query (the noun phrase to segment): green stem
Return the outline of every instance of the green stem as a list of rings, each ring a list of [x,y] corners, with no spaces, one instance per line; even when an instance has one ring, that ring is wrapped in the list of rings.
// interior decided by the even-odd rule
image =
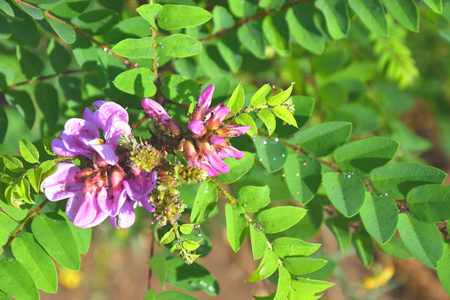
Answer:
[[[227,192],[214,178],[210,177],[209,180],[211,183],[215,184],[218,189],[223,195],[230,203],[232,205],[236,205],[238,204],[237,199]]]

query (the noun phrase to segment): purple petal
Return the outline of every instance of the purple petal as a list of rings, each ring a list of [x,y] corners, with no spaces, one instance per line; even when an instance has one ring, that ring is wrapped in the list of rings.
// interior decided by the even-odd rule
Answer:
[[[228,157],[232,157],[238,159],[240,159],[244,157],[245,155],[244,153],[233,147],[228,143],[228,145],[224,147],[220,147],[219,156],[223,158]]]
[[[129,120],[127,111],[121,106],[118,104],[114,102],[104,102],[99,108],[98,110],[94,112],[94,118],[95,122],[100,128],[104,129],[107,122],[110,117],[114,115],[114,118],[126,122],[127,124]]]
[[[213,177],[217,176],[219,173],[206,161],[204,161],[199,164],[201,164],[201,168],[207,171],[208,172],[208,176]]]
[[[171,118],[167,113],[163,107],[157,102],[149,98],[144,98],[142,101],[142,105],[144,109],[147,113],[148,114],[154,118],[162,123],[167,123],[165,122],[171,120]]]
[[[62,137],[62,141],[65,148],[69,151],[73,153],[76,153],[76,155],[84,155],[90,158],[92,157],[92,151],[88,148],[90,148],[87,142],[80,140],[80,138],[74,135],[70,135],[63,132]]]
[[[211,104],[213,94],[215,87],[214,85],[210,85],[204,89],[201,94],[198,101],[196,110],[195,110],[190,119],[191,121],[196,120],[200,120],[204,119],[207,110]]]
[[[82,227],[86,226],[93,221],[97,214],[97,209],[95,205],[94,204],[93,193],[87,193],[77,212],[73,221],[73,224],[78,227]]]
[[[210,142],[214,145],[218,145],[223,143],[227,141],[222,137],[218,135],[214,134],[211,134],[209,138]]]
[[[79,193],[78,193],[73,197],[69,198],[66,205],[66,214],[69,220],[73,222],[80,207],[83,202],[84,198],[84,194],[81,192]]]
[[[107,123],[105,127],[104,138],[105,136],[106,143],[110,144],[114,149],[116,148],[117,144],[117,140],[122,136],[129,136],[131,133],[131,128],[127,122],[116,120],[112,118],[110,118]]]
[[[43,188],[47,188],[51,186],[59,184],[67,181],[75,176],[80,170],[77,166],[71,163],[59,163],[57,166],[58,168],[56,172],[52,175],[46,178],[42,183]]]
[[[218,134],[219,134],[227,138],[230,138],[239,136],[244,134],[252,127],[249,125],[244,126],[232,125],[228,125],[221,128],[218,131],[217,129]]]
[[[199,120],[189,121],[188,126],[189,130],[193,133],[198,137],[202,137],[207,131],[203,123],[203,121]]]
[[[101,129],[101,127],[96,124],[94,117],[94,112],[88,108],[85,108],[83,115],[83,119],[97,126],[98,129]]]
[[[229,114],[230,110],[230,108],[226,107],[220,107],[209,119],[205,121],[205,125],[208,129],[212,131],[218,129],[221,124],[224,118]]]
[[[108,202],[108,193],[106,188],[105,187],[101,187],[103,188],[98,192],[97,199],[97,204],[100,209],[104,212],[110,214],[111,210],[111,208]]]
[[[220,158],[218,154],[214,152],[209,152],[211,153],[206,153],[208,160],[210,164],[217,172],[224,173],[228,173],[230,170],[227,164]]]
[[[113,165],[117,164],[119,159],[115,152],[115,150],[108,144],[101,144],[97,142],[90,145],[108,164]],[[98,140],[102,142],[104,141],[100,140]]]
[[[126,201],[119,211],[117,220],[117,222],[115,217],[110,217],[110,221],[113,227],[117,229],[122,228],[128,228],[132,226],[134,224],[135,220],[135,213],[133,205],[128,201]]]
[[[96,215],[94,219],[88,224],[82,227],[81,228],[85,229],[93,227],[98,225],[104,221],[108,216],[108,214],[100,210],[98,210]]]
[[[142,206],[148,211],[151,212],[155,212],[155,208],[151,205],[149,199],[147,197],[143,197],[141,198],[139,203],[143,205]]]
[[[45,195],[48,200],[53,201],[57,201],[71,197],[74,197],[77,193],[82,192],[84,185],[81,183],[76,183],[72,181],[72,184],[68,183],[69,184],[63,183],[59,184],[48,187],[45,190]]]
[[[79,154],[78,152],[71,151],[66,148],[62,140],[58,138],[52,139],[51,146],[54,153],[60,156],[70,157],[71,156],[75,156]]]
[[[68,135],[79,136],[87,140],[99,138],[99,133],[97,128],[94,124],[82,119],[77,118],[73,118],[68,120],[65,124],[65,128],[64,133]]]

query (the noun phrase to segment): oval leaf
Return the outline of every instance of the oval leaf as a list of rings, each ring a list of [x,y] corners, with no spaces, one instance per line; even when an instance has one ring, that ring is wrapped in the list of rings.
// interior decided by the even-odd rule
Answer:
[[[281,232],[291,227],[299,222],[306,214],[306,210],[302,208],[291,206],[278,206],[280,207],[275,207],[261,211],[257,216],[256,221],[260,223],[263,228],[263,232],[268,234]]]
[[[208,21],[212,18],[212,14],[205,10],[199,7],[194,6],[182,5],[175,5],[166,4],[162,8],[158,13],[158,18],[157,22],[159,27],[166,30],[173,30],[175,29],[192,27],[200,25]]]
[[[250,213],[254,213],[267,206],[271,202],[270,195],[270,188],[266,185],[262,187],[254,186],[246,186],[242,187],[239,191],[238,198],[238,203],[243,206],[246,211]]]
[[[387,22],[386,15],[384,8],[378,0],[349,0],[348,2],[353,11],[355,11],[363,23],[373,32],[383,36],[388,36],[388,26]]]
[[[271,250],[267,248],[265,252],[264,256],[259,265],[252,275],[248,278],[247,277],[246,282],[254,282],[262,280],[267,278],[271,275],[277,270],[278,264],[278,258],[276,254]]]
[[[318,270],[324,266],[327,262],[327,260],[319,258],[294,257],[288,257],[284,259],[283,263],[287,270],[294,275],[298,276],[308,274]]]
[[[251,169],[254,163],[255,158],[255,154],[248,152],[244,151],[245,157],[239,160],[232,158],[225,158],[224,160],[230,168],[230,172],[228,173],[219,174],[217,177],[218,180],[223,183],[228,184],[232,183],[238,180]]]
[[[138,68],[131,69],[121,73],[115,78],[113,82],[116,87],[120,90],[130,94],[139,96],[144,97],[152,97],[156,92],[156,87],[153,82],[156,76],[151,70],[147,68],[142,67]]]
[[[413,188],[407,195],[407,200],[410,210],[414,217],[422,221],[431,222],[444,222],[449,219],[450,205],[450,185],[429,184]]]
[[[194,203],[190,217],[190,221],[194,223],[200,224],[206,219],[207,219],[209,215],[216,206],[218,198],[218,194],[216,185],[210,182],[204,181],[200,186],[197,192],[196,199],[195,197]]]
[[[160,41],[158,50],[163,54],[168,56],[177,57],[186,57],[193,56],[200,53],[202,49],[202,43],[191,37],[187,35],[183,34],[174,34],[164,38]]]
[[[253,139],[256,149],[259,158],[261,163],[269,172],[273,173],[281,169],[286,162],[286,158],[287,150],[285,145],[280,142],[276,139],[273,140],[268,138],[262,137],[258,135]]]
[[[227,234],[227,238],[229,243],[233,250],[233,251],[237,252],[240,248],[243,242],[247,232],[248,223],[245,217],[245,210],[241,206],[233,205],[227,203],[225,207],[225,211]]]
[[[274,240],[273,244],[273,248],[274,252],[279,256],[277,257],[283,258],[293,256],[307,256],[312,254],[322,245],[309,243],[299,239],[287,237],[282,237]]]
[[[130,38],[121,41],[112,48],[111,51],[118,55],[129,58],[152,58],[156,57],[157,53],[156,49],[153,46],[153,37],[148,37],[146,38],[138,39],[134,39]]]
[[[12,258],[4,258],[0,260],[0,289],[10,295],[16,299],[32,300],[39,299],[39,294],[33,279],[25,267],[18,261]]]

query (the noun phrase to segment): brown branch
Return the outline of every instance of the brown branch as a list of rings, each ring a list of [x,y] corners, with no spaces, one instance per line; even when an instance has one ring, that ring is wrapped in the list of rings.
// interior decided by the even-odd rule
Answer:
[[[19,86],[33,83],[39,81],[41,81],[53,78],[55,77],[73,74],[82,72],[85,70],[67,70],[61,73],[52,74],[52,75],[41,76],[35,79],[32,79],[27,81],[11,84],[9,87],[9,89],[13,89]]]
[[[148,281],[147,282],[147,289],[151,289],[152,284],[151,283],[152,277],[153,271],[152,273],[152,268],[149,263]],[[154,255],[154,240],[152,236],[151,238],[150,255],[149,261],[150,260],[151,260]],[[154,230],[156,230],[155,228]]]
[[[281,7],[277,9],[269,9],[248,18],[245,18],[240,20],[231,27],[226,29],[223,29],[212,35],[200,41],[204,44],[208,41],[212,39],[226,34],[228,31],[236,29],[241,26],[247,23],[264,17],[268,15],[278,11],[287,9],[294,6],[311,2],[316,1],[314,0],[299,0],[301,1],[296,1],[286,4]]]

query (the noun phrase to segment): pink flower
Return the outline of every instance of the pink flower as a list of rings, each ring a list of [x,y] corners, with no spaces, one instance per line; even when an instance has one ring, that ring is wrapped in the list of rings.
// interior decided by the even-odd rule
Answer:
[[[185,143],[186,154],[188,158],[188,161],[191,166],[199,166],[208,171],[208,176],[215,176],[221,173],[227,173],[230,169],[222,160],[223,158],[232,157],[239,159],[244,157],[244,153],[232,147],[226,139],[242,135],[250,129],[250,126],[225,125],[221,124],[230,111],[230,108],[226,107],[221,103],[209,109],[211,104],[214,86],[210,85],[204,89],[199,98],[196,109],[191,116],[188,124],[188,128],[193,134],[197,148],[190,142]]]
[[[115,152],[118,140],[122,135],[129,136],[131,133],[131,128],[128,124],[128,114],[124,108],[114,102],[96,101],[93,105],[97,108],[94,112],[86,108],[84,114],[84,119],[74,118],[67,121],[63,132],[55,139],[51,143],[53,151],[58,155],[63,156],[73,156],[82,155],[92,159],[94,154],[98,155],[110,165],[115,165],[118,161],[118,157]],[[100,138],[99,129],[103,131],[104,139]]]
[[[142,101],[142,105],[145,110],[149,116],[150,116],[155,120],[162,124],[165,127],[171,131],[174,135],[178,135],[181,133],[181,129],[172,119],[161,105],[157,102],[149,98],[144,98]]]

